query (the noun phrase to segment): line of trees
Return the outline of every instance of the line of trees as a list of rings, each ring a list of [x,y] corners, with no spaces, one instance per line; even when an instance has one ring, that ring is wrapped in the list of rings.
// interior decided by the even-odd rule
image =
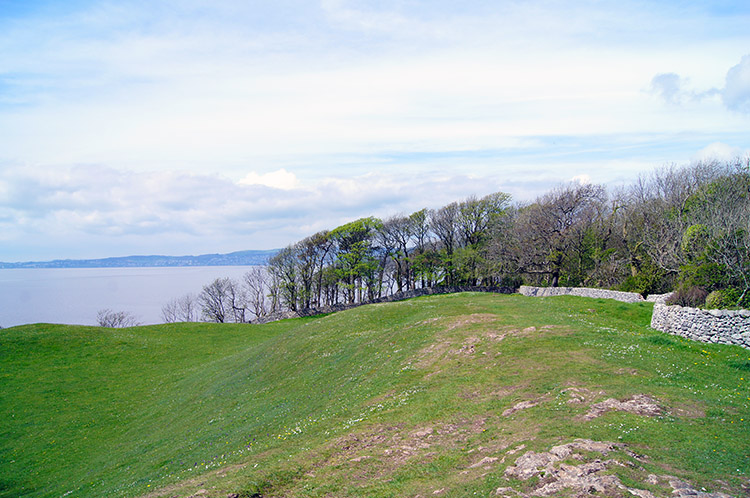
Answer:
[[[498,192],[481,198],[471,197],[433,210],[423,209],[408,215],[398,215],[382,220],[370,216],[312,235],[282,249],[270,259],[267,268],[254,268],[239,282],[221,278],[206,286],[198,297],[177,299],[165,307],[165,321],[207,320],[241,322],[273,312],[367,301],[393,293],[422,287],[446,285],[494,285],[591,286],[638,292],[645,294],[676,290],[693,305],[708,304],[715,307],[750,305],[750,159],[729,162],[703,161],[680,167],[670,166],[642,176],[630,186],[609,191],[601,185],[570,183],[553,189],[529,203],[512,203],[509,194]]]

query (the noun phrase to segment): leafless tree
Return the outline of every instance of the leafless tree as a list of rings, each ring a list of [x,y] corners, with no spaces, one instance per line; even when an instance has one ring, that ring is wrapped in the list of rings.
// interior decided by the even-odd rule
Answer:
[[[162,307],[161,312],[162,319],[164,323],[174,323],[179,322],[178,303],[178,298],[174,298],[168,302]]]
[[[696,162],[683,168],[671,165],[658,170],[647,176],[640,176],[631,189],[631,195],[628,201],[631,227],[636,229],[636,237],[642,240],[642,247],[652,261],[660,268],[668,273],[676,275],[682,265],[686,263],[686,255],[682,250],[682,238],[688,227],[695,223],[694,196],[705,186],[718,179],[726,173],[726,167],[717,161]]]
[[[228,302],[229,282],[229,278],[217,278],[211,283],[204,286],[202,291],[198,297],[198,301],[201,308],[202,317],[205,321],[221,323],[231,320],[232,316],[232,312],[231,307]]]
[[[692,216],[693,225],[683,234],[682,243],[683,252],[700,251],[708,260],[724,268],[733,286],[737,286],[741,294],[736,304],[741,303],[750,290],[750,158],[726,164],[724,174],[698,190],[691,200]],[[690,240],[688,236],[696,233],[704,235],[698,237],[698,247],[689,247]]]
[[[227,301],[227,308],[231,314],[231,320],[235,323],[245,323],[246,319],[247,299],[243,287],[237,282],[231,279],[227,279],[226,291]]]
[[[265,316],[269,313],[269,308],[268,295],[270,291],[269,286],[269,276],[264,267],[257,266],[251,268],[243,277],[243,281],[246,293],[248,307],[251,313],[257,318]]]
[[[188,322],[194,322],[198,320],[198,312],[197,299],[194,294],[190,293],[171,300],[161,308],[162,318],[165,323]]]
[[[123,328],[137,326],[140,324],[135,316],[128,312],[116,312],[110,309],[102,309],[97,312],[97,323],[100,327],[115,328]]]

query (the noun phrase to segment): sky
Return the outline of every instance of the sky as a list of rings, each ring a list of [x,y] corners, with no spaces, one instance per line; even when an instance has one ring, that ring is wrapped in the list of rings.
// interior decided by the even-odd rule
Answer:
[[[750,4],[746,1],[617,1],[389,0],[369,1],[321,0],[232,1],[228,0],[0,0],[0,262],[153,254],[182,255],[283,247],[311,234],[365,216],[389,217],[503,190],[524,203],[565,181],[584,181],[618,187],[667,164],[750,155]]]

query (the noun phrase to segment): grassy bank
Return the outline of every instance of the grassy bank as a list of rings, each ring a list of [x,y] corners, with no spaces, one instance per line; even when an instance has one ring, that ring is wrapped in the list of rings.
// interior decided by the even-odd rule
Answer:
[[[678,477],[696,487],[743,496],[750,465],[750,350],[694,343],[649,329],[651,305],[568,297],[540,298],[460,293],[364,307],[327,316],[261,325],[175,324],[121,330],[36,324],[0,331],[0,496],[218,496],[427,496],[437,492],[450,496],[490,495],[505,487],[526,493],[544,484],[544,476],[519,477],[506,470],[528,451],[540,453],[578,438],[622,444],[612,451],[620,463],[605,470],[625,485],[668,497],[672,490],[666,476]],[[626,404],[641,395],[655,406],[651,414],[606,407],[607,399]]]

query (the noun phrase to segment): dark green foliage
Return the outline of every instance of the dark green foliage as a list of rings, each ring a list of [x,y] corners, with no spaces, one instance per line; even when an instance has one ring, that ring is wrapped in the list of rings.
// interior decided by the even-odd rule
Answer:
[[[725,287],[730,279],[725,267],[713,262],[705,262],[695,261],[680,267],[679,279],[682,285],[688,287],[700,287],[709,292]]]
[[[640,268],[635,275],[628,276],[619,287],[619,290],[630,292],[636,292],[644,296],[651,294],[659,294],[671,291],[672,287],[672,280],[665,270],[655,265],[649,258],[641,263]]]

